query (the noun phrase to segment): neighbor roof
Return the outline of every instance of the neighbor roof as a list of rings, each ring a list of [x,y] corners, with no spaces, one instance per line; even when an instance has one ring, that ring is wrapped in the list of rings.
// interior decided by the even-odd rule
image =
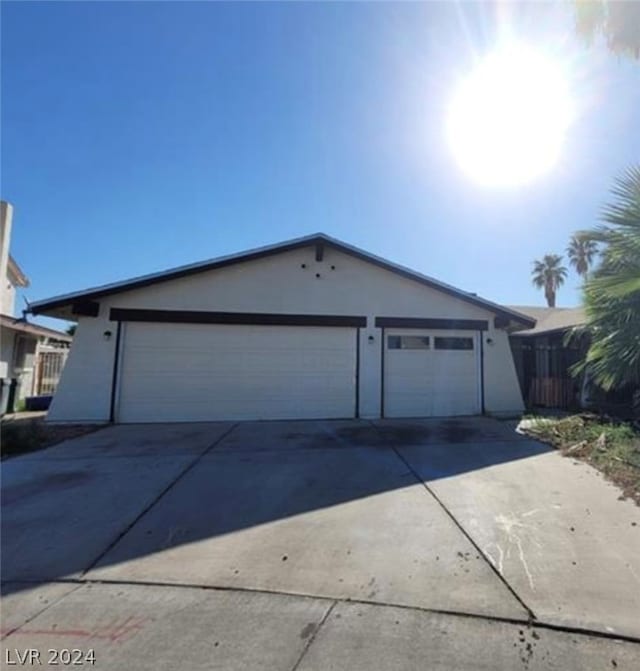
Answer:
[[[536,320],[536,326],[530,329],[519,331],[518,336],[540,335],[553,332],[566,330],[578,326],[583,325],[586,321],[586,314],[583,307],[565,308],[554,307],[520,306],[507,306],[511,309],[524,314]]]
[[[71,342],[73,338],[69,334],[28,322],[26,320],[8,315],[0,314],[0,326],[6,328],[23,333],[27,333],[35,336],[46,337],[65,342]]]
[[[55,297],[42,301],[32,303],[29,310],[32,314],[42,314],[81,301],[88,301],[123,292],[228,266],[274,255],[296,249],[319,245],[335,249],[417,282],[453,296],[468,303],[481,307],[520,325],[531,328],[535,325],[535,320],[514,310],[501,306],[470,293],[462,291],[451,286],[397,264],[391,262],[321,233],[315,234],[227,256],[217,258],[123,281]]]

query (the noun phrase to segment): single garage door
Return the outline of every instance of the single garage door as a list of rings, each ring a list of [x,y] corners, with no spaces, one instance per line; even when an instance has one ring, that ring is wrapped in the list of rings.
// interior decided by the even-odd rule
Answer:
[[[356,411],[356,329],[340,327],[255,326],[143,323],[130,322],[123,325],[116,420],[122,422],[137,422],[317,418],[352,418]]]
[[[403,331],[388,329],[385,333],[383,373],[384,377],[384,417],[410,417],[471,415],[480,413],[479,359],[477,334],[469,331],[425,331],[409,330]]]

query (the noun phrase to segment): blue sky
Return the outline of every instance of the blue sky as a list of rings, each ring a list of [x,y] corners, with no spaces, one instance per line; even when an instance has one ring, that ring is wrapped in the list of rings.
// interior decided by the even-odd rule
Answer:
[[[15,205],[12,252],[32,281],[26,297],[33,300],[321,231],[491,300],[508,304],[543,304],[543,295],[530,284],[531,261],[547,252],[562,252],[572,231],[595,224],[614,177],[640,157],[640,61],[618,58],[599,45],[587,49],[574,35],[570,5],[319,3],[194,3],[2,2],[2,197]],[[488,188],[476,185],[458,168],[444,133],[448,107],[456,86],[507,25],[515,37],[552,48],[569,65],[577,112],[555,169],[524,187]],[[559,294],[559,306],[579,303],[578,279],[573,274]]]

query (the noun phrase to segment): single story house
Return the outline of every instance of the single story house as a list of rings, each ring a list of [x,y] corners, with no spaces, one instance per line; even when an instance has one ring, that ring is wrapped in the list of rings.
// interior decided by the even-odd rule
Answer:
[[[583,326],[586,322],[585,308],[579,307],[570,308],[519,306],[509,307],[536,320],[536,325],[532,328],[519,331],[511,336],[511,344],[517,373],[526,407],[547,407],[561,409],[574,409],[583,405],[583,378],[571,376],[569,369],[576,363],[584,359],[588,346],[588,335],[573,337],[567,340],[566,335],[576,327]]]
[[[54,422],[167,422],[218,420],[413,417],[519,413],[524,405],[509,343],[509,333],[536,326],[532,318],[393,263],[320,233],[275,245],[33,303],[31,312],[79,322],[72,349],[47,419]]]

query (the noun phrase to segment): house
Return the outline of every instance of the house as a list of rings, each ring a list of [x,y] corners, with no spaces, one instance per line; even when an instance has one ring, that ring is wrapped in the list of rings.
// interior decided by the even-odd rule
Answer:
[[[217,420],[412,417],[518,413],[524,406],[509,344],[509,333],[535,327],[534,319],[385,260],[321,233],[262,248],[45,300],[31,305],[31,313],[79,321],[70,356],[48,415],[49,421],[84,422],[152,422]]]
[[[0,276],[1,280],[0,313],[0,409],[2,414],[13,411],[16,402],[28,396],[54,393],[72,338],[64,333],[29,323],[25,319],[14,316],[17,289],[29,287],[29,280],[9,252],[12,224],[13,207],[8,203],[0,201]]]
[[[586,335],[567,340],[566,333],[586,323],[585,311],[583,307],[570,308],[519,306],[509,307],[536,320],[535,327],[519,331],[510,337],[514,361],[526,407],[548,407],[560,409],[571,409],[581,406],[582,380],[571,375],[569,369],[576,363],[584,358],[588,345],[588,339]]]

